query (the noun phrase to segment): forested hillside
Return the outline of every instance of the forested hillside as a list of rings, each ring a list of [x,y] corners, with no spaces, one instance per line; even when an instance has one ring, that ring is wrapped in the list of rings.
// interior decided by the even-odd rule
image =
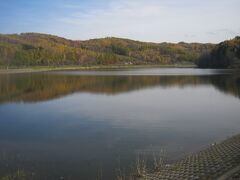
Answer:
[[[231,40],[225,41],[217,45],[211,52],[203,54],[199,59],[197,62],[198,66],[204,68],[240,68],[240,37],[235,37],[235,38]]]
[[[127,39],[111,38],[96,39],[85,41],[75,41],[51,35],[32,33],[25,33],[21,34],[16,34],[6,35],[0,34],[0,66],[29,66],[76,65],[88,66],[95,65],[127,65],[132,64],[136,65],[153,64],[194,64],[196,60],[201,54],[209,52],[215,46],[212,44],[207,44],[193,43],[189,44],[183,42],[175,44],[171,43],[146,43]]]

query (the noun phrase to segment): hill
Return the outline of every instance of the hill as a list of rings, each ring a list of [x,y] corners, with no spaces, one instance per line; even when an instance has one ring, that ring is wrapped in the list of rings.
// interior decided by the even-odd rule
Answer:
[[[148,43],[130,40],[128,39],[112,38],[94,39],[86,41],[75,41],[51,35],[35,33],[24,33],[20,34],[0,34],[0,66],[29,66],[72,65],[90,66],[93,65],[126,65],[131,64],[138,65],[151,64],[149,65],[162,64],[194,64],[196,59],[202,54],[211,51],[215,45],[211,44],[189,43],[180,42],[176,44],[172,43]]]
[[[240,68],[240,37],[235,37],[235,38],[231,40],[225,41],[219,44],[215,47],[213,49],[211,52],[203,54],[197,61],[198,66],[202,68]]]

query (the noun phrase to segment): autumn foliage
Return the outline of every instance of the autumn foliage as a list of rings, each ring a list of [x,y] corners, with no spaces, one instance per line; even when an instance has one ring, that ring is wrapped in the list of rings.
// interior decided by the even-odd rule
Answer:
[[[210,51],[215,46],[211,44],[190,43],[190,44],[181,42],[176,44],[170,43],[147,43],[126,39],[112,38],[94,39],[86,41],[75,41],[51,35],[32,33],[24,33],[20,34],[0,35],[0,65],[5,66],[45,66],[78,65],[84,66],[99,65],[129,65],[133,64],[135,65],[142,64],[140,65],[149,64],[194,64],[196,59],[202,54]]]

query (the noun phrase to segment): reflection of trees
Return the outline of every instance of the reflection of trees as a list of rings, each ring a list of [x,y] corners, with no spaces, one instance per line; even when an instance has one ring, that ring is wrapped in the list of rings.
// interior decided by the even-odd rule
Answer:
[[[34,102],[52,99],[76,92],[81,92],[98,93],[110,95],[131,91],[154,86],[159,86],[167,88],[175,86],[176,87],[193,86],[211,84],[221,91],[235,96],[240,97],[240,77],[235,75],[202,76],[72,76],[60,74],[23,74],[19,75],[0,75],[0,102],[7,102],[11,101],[16,102],[20,101],[29,102]]]
[[[234,95],[232,96],[240,97],[240,75],[234,74],[236,75],[231,75],[225,76],[223,75],[219,77],[220,76],[214,76],[211,78],[211,82],[218,90],[227,94]]]

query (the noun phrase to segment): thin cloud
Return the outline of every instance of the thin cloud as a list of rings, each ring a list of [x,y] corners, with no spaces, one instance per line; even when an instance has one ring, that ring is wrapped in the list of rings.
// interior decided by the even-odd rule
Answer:
[[[46,32],[73,39],[82,39],[99,38],[109,36],[114,36],[146,41],[162,42],[163,41],[177,42],[182,41],[191,42],[195,41],[202,42],[219,42],[227,38],[231,38],[239,33],[239,29],[240,25],[239,21],[240,13],[239,8],[240,4],[240,0],[204,0],[200,1],[184,0],[127,0],[83,0],[79,1],[71,0],[46,0],[30,2],[32,1],[23,0],[27,6],[23,5],[17,1],[13,4],[9,4],[9,9],[4,8],[1,12],[0,23],[5,25],[0,32],[11,32],[15,31],[22,32],[33,31],[42,32]],[[31,22],[26,24],[19,22]]]
[[[211,34],[212,35],[217,32],[210,31],[205,29],[223,29],[224,25],[229,26],[230,23],[225,20],[234,14],[229,13],[228,15],[218,10],[227,6],[225,1],[218,2],[218,5],[214,5],[215,0],[211,4],[206,1],[202,2],[193,2],[185,0],[185,4],[174,1],[160,1],[152,0],[148,1],[140,0],[139,1],[133,0],[128,1],[124,0],[122,1],[111,1],[105,6],[98,8],[89,9],[88,11],[84,12],[77,10],[64,17],[58,18],[59,22],[71,27],[75,27],[76,31],[72,32],[77,39],[81,37],[84,39],[109,36],[116,36],[156,42],[163,41],[203,41]],[[229,36],[235,35],[234,30],[226,30],[223,32]],[[222,17],[225,24],[218,20]],[[78,36],[79,31],[85,32]],[[212,5],[207,8],[205,4]],[[217,35],[218,39],[222,35]],[[216,10],[216,13],[211,11]],[[224,4],[221,6],[221,2]]]

